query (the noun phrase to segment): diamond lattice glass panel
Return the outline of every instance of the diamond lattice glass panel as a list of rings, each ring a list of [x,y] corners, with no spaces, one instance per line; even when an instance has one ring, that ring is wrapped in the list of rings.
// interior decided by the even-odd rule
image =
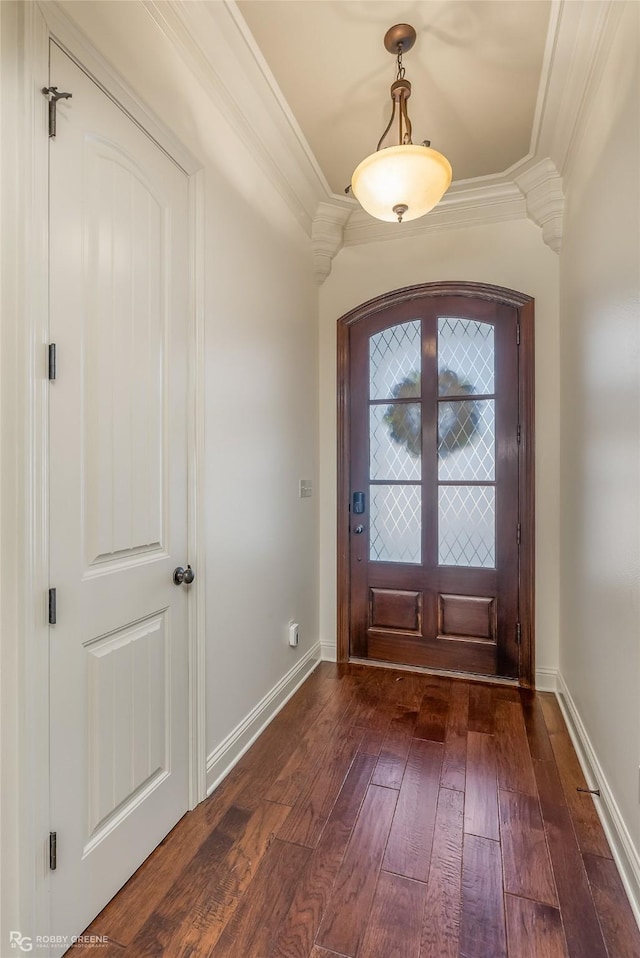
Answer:
[[[411,398],[420,396],[421,345],[421,323],[419,319],[392,327],[370,337],[369,345],[370,375],[370,399]]]
[[[445,481],[493,481],[495,477],[495,400],[459,400],[439,402],[438,439],[438,469],[439,479]]]
[[[439,565],[490,568],[495,568],[495,487],[440,486],[439,491],[439,508],[438,521],[439,543]]]
[[[370,487],[370,561],[417,563],[421,563],[421,490],[419,486],[382,485]]]
[[[371,405],[370,410],[370,478],[378,480],[421,480],[421,407],[419,403],[402,403],[389,406]]]
[[[440,317],[438,321],[438,355],[439,395],[482,394],[492,394],[494,390],[494,327],[490,324],[471,320]]]

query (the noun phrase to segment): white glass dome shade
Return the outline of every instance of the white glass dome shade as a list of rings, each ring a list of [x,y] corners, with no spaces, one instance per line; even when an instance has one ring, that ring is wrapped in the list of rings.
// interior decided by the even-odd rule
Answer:
[[[432,148],[420,145],[404,144],[381,149],[363,159],[352,174],[351,187],[357,200],[368,213],[378,219],[389,222],[407,222],[426,215],[441,199],[452,181],[452,168],[445,156]]]

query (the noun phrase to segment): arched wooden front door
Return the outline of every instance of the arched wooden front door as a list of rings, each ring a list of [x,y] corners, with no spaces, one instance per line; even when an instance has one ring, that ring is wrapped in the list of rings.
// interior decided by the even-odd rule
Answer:
[[[390,293],[361,306],[339,320],[339,657],[515,678],[527,686],[533,679],[533,300],[507,289],[476,284],[445,283],[419,286]]]

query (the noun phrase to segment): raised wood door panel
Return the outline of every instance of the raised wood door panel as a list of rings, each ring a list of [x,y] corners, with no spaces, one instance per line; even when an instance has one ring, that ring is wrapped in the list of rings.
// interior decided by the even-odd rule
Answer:
[[[520,306],[481,287],[479,297],[453,285],[434,294],[383,298],[345,319],[342,341],[342,424],[341,507],[347,506],[348,526],[343,522],[338,565],[347,572],[348,594],[340,596],[341,628],[348,628],[349,656],[420,666],[522,678],[520,645],[522,610],[519,603],[521,478],[519,435],[521,431]],[[356,493],[364,511],[355,513]]]

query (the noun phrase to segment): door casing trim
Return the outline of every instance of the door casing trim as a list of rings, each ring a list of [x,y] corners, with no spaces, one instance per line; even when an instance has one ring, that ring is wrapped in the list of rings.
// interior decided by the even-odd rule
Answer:
[[[48,497],[48,385],[45,356],[48,339],[48,146],[46,101],[40,90],[49,83],[49,41],[55,41],[188,176],[190,302],[189,306],[188,559],[197,569],[189,615],[189,807],[206,798],[205,601],[204,541],[202,535],[204,419],[204,281],[203,164],[187,150],[167,127],[143,104],[54,2],[16,5],[5,21],[17,39],[14,97],[17,101],[14,149],[3,151],[3,173],[13,187],[15,216],[3,217],[1,236],[3,265],[13,280],[3,289],[1,431],[2,462],[14,464],[0,484],[2,510],[0,638],[4,672],[2,690],[2,775],[10,774],[14,803],[3,802],[0,835],[3,852],[1,883],[8,893],[0,913],[0,951],[13,928],[28,936],[48,936],[50,927],[48,833],[51,828],[49,802],[49,694],[47,592],[49,586]]]
[[[350,331],[352,327],[381,311],[407,301],[444,296],[459,296],[486,300],[513,307],[517,310],[520,327],[519,382],[520,423],[522,432],[519,450],[519,492],[521,535],[520,562],[520,615],[521,633],[519,683],[522,687],[533,688],[535,683],[535,511],[534,435],[534,300],[530,296],[507,288],[477,283],[456,281],[414,285],[389,292],[359,305],[341,317],[337,324],[337,503],[337,662],[349,662],[350,565],[349,560],[350,445],[349,416],[350,396],[349,389]]]

